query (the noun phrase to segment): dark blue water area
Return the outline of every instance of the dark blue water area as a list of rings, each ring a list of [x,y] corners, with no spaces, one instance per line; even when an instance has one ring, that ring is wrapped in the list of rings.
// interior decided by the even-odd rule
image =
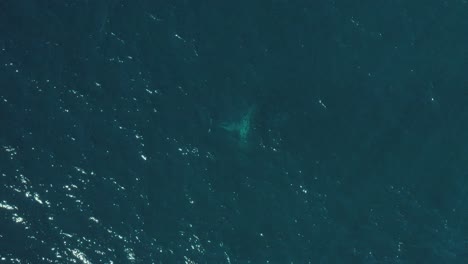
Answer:
[[[50,0],[2,0],[0,6],[0,263],[227,263],[468,263],[468,5],[463,1],[334,1],[268,0],[250,1]]]

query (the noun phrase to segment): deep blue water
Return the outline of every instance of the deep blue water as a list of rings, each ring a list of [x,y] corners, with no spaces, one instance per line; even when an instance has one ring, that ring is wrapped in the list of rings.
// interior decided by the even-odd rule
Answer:
[[[422,1],[266,0],[250,1],[50,0],[1,0],[0,11],[0,262],[11,263],[460,263],[468,263],[468,22],[466,1]]]

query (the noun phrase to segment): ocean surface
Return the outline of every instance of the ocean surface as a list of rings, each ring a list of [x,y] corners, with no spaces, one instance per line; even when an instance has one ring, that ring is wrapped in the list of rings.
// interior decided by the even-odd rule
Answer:
[[[459,264],[468,263],[468,2],[461,0],[440,1],[336,0],[251,0],[247,1],[191,0],[164,1],[144,0],[0,0],[0,263],[187,263],[270,263]]]

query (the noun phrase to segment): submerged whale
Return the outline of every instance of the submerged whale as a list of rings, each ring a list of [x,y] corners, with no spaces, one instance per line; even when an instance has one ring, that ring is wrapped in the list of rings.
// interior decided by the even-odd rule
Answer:
[[[246,113],[242,116],[240,120],[236,122],[224,122],[220,124],[220,127],[229,132],[237,135],[240,144],[245,144],[249,141],[248,140],[251,130],[252,118],[255,110],[255,106],[251,106]]]

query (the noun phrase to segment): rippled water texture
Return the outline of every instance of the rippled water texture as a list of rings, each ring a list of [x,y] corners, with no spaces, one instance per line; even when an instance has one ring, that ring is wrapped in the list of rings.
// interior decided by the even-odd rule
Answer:
[[[246,1],[123,1],[119,0],[75,1],[0,0],[0,263],[25,263],[331,263],[468,263],[468,122],[466,4],[462,1],[301,1],[274,0]]]

